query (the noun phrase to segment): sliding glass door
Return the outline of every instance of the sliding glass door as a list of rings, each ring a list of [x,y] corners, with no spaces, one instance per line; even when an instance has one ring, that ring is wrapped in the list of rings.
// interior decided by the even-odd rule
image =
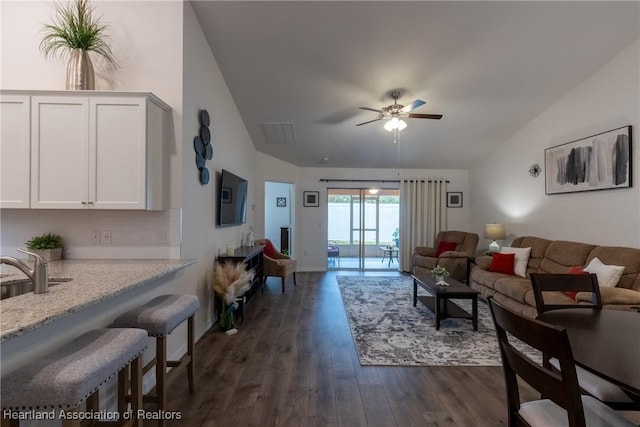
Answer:
[[[380,190],[371,188],[345,189],[328,189],[328,205],[327,265],[329,269],[395,269],[399,268],[397,251],[392,249],[398,246],[396,241],[399,219],[399,190],[393,189]]]

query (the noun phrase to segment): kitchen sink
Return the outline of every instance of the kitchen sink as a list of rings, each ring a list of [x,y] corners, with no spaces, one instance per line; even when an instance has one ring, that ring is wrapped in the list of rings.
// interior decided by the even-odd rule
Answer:
[[[20,295],[31,292],[33,292],[33,285],[29,279],[25,278],[26,279],[19,279],[7,281],[3,283],[0,283],[1,289],[0,299],[4,299]],[[48,279],[48,287],[59,285],[58,284],[67,282],[72,280],[71,278],[63,277],[52,277]]]

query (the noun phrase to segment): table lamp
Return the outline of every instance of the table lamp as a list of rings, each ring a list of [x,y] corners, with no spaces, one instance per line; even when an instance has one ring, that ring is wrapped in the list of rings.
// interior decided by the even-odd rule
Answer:
[[[491,253],[498,252],[500,248],[496,240],[505,240],[506,236],[504,224],[499,224],[494,223],[490,224],[486,224],[484,231],[484,238],[492,240],[492,242],[489,246],[489,250]]]

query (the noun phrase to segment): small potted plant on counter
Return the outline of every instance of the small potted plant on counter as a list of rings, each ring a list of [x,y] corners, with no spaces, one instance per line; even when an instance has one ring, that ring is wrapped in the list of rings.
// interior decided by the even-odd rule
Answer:
[[[37,254],[44,258],[48,261],[52,261],[62,259],[62,252],[63,244],[62,237],[56,234],[46,233],[32,238],[25,243],[28,250]]]

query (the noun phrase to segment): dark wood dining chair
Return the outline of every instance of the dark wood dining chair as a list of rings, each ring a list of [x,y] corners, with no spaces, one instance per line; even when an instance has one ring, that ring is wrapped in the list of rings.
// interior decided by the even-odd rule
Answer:
[[[549,274],[531,273],[530,276],[538,314],[551,310],[571,307],[572,308],[602,308],[602,300],[596,274]],[[571,298],[568,293],[576,293],[579,292],[592,292],[592,304],[586,303],[576,304],[570,302]],[[545,293],[549,299],[545,300]],[[546,294],[548,291],[553,293]]]
[[[495,302],[493,298],[488,299],[497,334],[507,392],[508,423],[509,427],[543,427],[556,426],[585,427],[589,425],[631,427],[636,425],[592,396],[580,394],[574,360],[568,335],[565,329],[524,316]],[[513,345],[514,337],[532,347],[558,359],[562,372],[552,370],[527,357]],[[518,377],[548,398],[525,402],[520,402],[518,383]]]
[[[602,309],[602,301],[596,274],[548,274],[532,273],[530,276],[538,314],[539,315],[546,311],[567,308],[579,308]],[[578,366],[576,368],[579,384],[583,391],[589,394],[613,408],[619,410],[637,410],[638,406],[637,399],[632,399],[629,394],[615,384]],[[592,292],[592,303],[585,303],[577,304],[564,301],[569,301],[566,292]],[[560,371],[560,366],[557,359],[546,355],[543,357],[545,365],[553,367]]]

